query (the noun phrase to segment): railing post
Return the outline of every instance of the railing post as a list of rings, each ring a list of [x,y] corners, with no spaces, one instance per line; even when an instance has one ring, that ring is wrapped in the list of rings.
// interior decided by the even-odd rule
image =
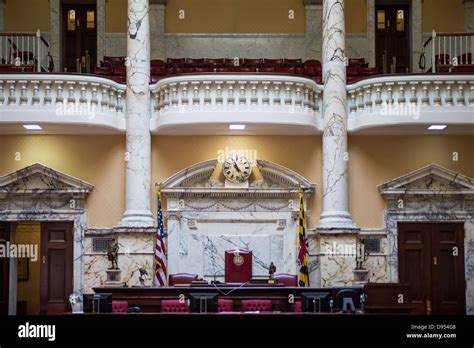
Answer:
[[[436,56],[435,49],[435,44],[436,32],[433,28],[432,35],[431,53],[432,65],[432,73],[436,73],[436,67],[435,54]]]
[[[41,33],[39,29],[38,29],[36,33],[37,47],[37,72],[41,72]]]

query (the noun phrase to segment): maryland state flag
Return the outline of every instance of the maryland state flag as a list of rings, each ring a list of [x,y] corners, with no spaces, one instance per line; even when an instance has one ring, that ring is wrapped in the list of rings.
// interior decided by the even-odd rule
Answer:
[[[298,259],[297,261],[299,268],[298,287],[309,287],[309,266],[308,268],[309,260],[308,241],[306,235],[305,227],[306,225],[306,221],[304,213],[303,197],[303,193],[299,192],[299,198],[300,202],[298,218]]]

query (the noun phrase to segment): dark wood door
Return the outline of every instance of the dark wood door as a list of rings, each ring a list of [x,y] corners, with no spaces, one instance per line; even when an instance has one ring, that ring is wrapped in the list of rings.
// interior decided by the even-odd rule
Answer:
[[[66,222],[49,222],[41,224],[41,275],[40,314],[58,314],[70,311],[69,295],[73,292],[73,251],[72,242],[73,240],[72,223]]]
[[[378,68],[383,69],[385,59],[386,72],[390,74],[392,61],[395,59],[396,63],[394,72],[399,73],[409,72],[410,66],[409,35],[410,32],[409,27],[410,22],[409,9],[409,5],[377,5],[376,10],[376,64]]]
[[[0,257],[0,315],[8,315],[8,306],[9,284],[9,258]],[[6,249],[6,244],[9,240],[10,236],[10,223],[4,222],[0,222],[0,244]]]
[[[63,69],[67,69],[67,71],[77,72],[77,59],[79,59],[81,66],[81,71],[86,73],[86,57],[90,55],[90,62],[91,66],[95,66],[97,59],[97,42],[96,5],[64,4],[62,8],[63,42]]]
[[[464,265],[464,250],[463,245],[464,241],[463,224],[442,223],[438,224],[408,223],[402,223],[398,224],[399,234],[399,280],[403,283],[410,283],[412,287],[412,303],[415,314],[451,314],[456,315],[465,313],[465,288]]]

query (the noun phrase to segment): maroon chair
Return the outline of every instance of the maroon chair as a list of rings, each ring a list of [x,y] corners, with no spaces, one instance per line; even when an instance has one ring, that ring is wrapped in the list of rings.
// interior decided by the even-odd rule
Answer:
[[[359,67],[359,75],[364,76],[372,76],[381,74],[380,70],[379,69],[375,67],[369,68],[365,67],[361,67],[360,69]]]
[[[202,67],[207,66],[206,60],[203,58],[195,59],[197,58],[187,58],[186,61],[186,65],[189,67]]]
[[[284,59],[284,66],[287,67],[298,67],[302,66],[302,59]]]
[[[450,55],[448,54],[437,54],[439,55],[435,55],[435,59],[436,65],[442,64],[440,65],[446,65],[450,64]]]
[[[457,57],[458,63],[460,65],[468,64],[472,64],[472,54],[470,53],[464,53]]]
[[[367,65],[365,61],[365,58],[349,58],[348,66],[359,67],[367,67]]]
[[[206,64],[211,67],[214,68],[223,67],[225,64],[225,60],[224,58],[212,59],[214,58],[208,59],[210,58],[206,59]]]
[[[188,301],[174,300],[161,300],[161,312],[164,313],[187,313],[189,312],[189,308]]]
[[[234,67],[230,66],[226,67],[218,67],[214,69],[215,72],[220,73],[230,73],[234,72]]]
[[[451,72],[455,74],[470,74],[474,73],[474,67],[471,66],[462,65],[458,66],[452,67]]]
[[[220,299],[219,297],[218,302],[218,311],[219,313],[224,312],[232,312],[233,310],[233,300],[229,299]]]
[[[163,76],[172,75],[174,72],[174,68],[170,68],[166,67],[162,66],[164,67],[152,67],[151,70],[151,75],[154,76],[162,77]]]
[[[261,73],[274,73],[275,71],[275,67],[260,67],[262,68],[258,68],[258,72]]]
[[[170,274],[169,276],[168,285],[170,286],[174,286],[178,284],[181,285],[191,285],[192,281],[194,281],[198,279],[198,275],[194,274],[183,273],[179,273],[177,274]]]
[[[296,74],[296,67],[278,67],[274,69],[276,73],[285,74]]]
[[[124,84],[126,83],[126,76],[111,76],[110,78],[117,82],[117,83]]]
[[[113,70],[113,75],[116,76],[126,76],[126,71],[127,73],[126,67],[115,67]]]
[[[263,62],[263,66],[266,67],[282,67],[284,64],[284,59],[264,59]]]
[[[235,64],[236,60],[233,58],[224,58],[224,67],[229,67],[242,66],[243,63],[243,59],[238,59],[239,63],[239,65],[237,65]]]
[[[296,73],[300,75],[311,77],[315,77],[317,75],[316,72],[316,68],[314,67],[298,67],[300,68],[296,68]]]
[[[125,65],[125,57],[121,56],[120,57],[110,56],[104,56],[103,63],[104,61],[104,66],[109,67],[114,67],[112,68],[119,67],[124,67]]]
[[[155,67],[164,67],[166,66],[166,62],[162,61],[164,60],[158,59],[154,59],[150,61],[150,65],[152,68]]]
[[[235,72],[246,73],[252,73],[256,72],[257,67],[247,67],[237,66],[239,67],[235,67],[234,70]]]
[[[296,275],[284,274],[275,274],[274,277],[274,279],[278,280],[278,284],[282,284],[286,286],[293,287],[297,287],[297,284],[298,278]]]
[[[272,312],[272,304],[271,300],[261,299],[255,299],[253,300],[243,300],[241,301],[241,305],[242,311],[247,312],[256,312],[254,311],[263,312]]]
[[[310,67],[321,68],[322,66],[321,62],[319,60],[311,59],[310,60],[306,60],[303,64],[304,67]]]
[[[214,72],[214,68],[208,67],[204,67],[205,66],[201,67],[196,67],[194,68],[194,72],[199,73],[207,73]]]
[[[263,62],[263,59],[251,59],[245,58],[242,63],[241,65],[245,66],[243,67],[257,68],[261,67]]]
[[[195,68],[189,67],[176,67],[174,70],[176,74],[188,74],[193,73],[195,72]]]
[[[128,309],[128,302],[126,301],[112,301],[112,312],[115,313],[127,313]]]
[[[359,76],[359,68],[354,66],[348,66],[347,68],[346,66],[347,76],[348,77],[355,77]]]
[[[167,62],[168,67],[180,68],[185,67],[186,63],[186,59],[184,58],[169,58],[168,57]]]
[[[92,69],[92,74],[100,75],[105,76],[109,76],[113,75],[113,68],[111,67],[95,67],[93,68]]]
[[[294,306],[294,312],[297,313],[301,313],[302,311],[302,303],[299,299],[298,301],[295,301]]]

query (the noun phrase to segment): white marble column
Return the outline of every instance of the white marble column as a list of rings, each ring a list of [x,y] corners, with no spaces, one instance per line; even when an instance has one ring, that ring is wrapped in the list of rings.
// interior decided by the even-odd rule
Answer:
[[[126,211],[118,226],[137,227],[153,226],[153,218],[150,210],[151,196],[151,147],[150,124],[151,103],[149,86],[150,74],[150,38],[149,15],[149,0],[128,0],[127,62],[127,85],[126,96],[127,108],[126,113],[127,123],[126,142],[127,152],[125,157],[127,161],[126,170]]]
[[[318,229],[341,230],[356,229],[348,211],[347,154],[347,115],[345,45],[344,0],[324,0],[323,9],[323,77],[324,81],[323,104],[324,109],[323,154],[323,211],[319,224]]]
[[[306,27],[305,31],[306,39],[306,59],[316,59],[321,60],[322,42],[321,43],[322,33],[322,0],[304,0],[305,12]]]
[[[164,60],[165,56],[165,9],[167,0],[150,0],[150,20],[151,42],[151,59],[160,59]]]

